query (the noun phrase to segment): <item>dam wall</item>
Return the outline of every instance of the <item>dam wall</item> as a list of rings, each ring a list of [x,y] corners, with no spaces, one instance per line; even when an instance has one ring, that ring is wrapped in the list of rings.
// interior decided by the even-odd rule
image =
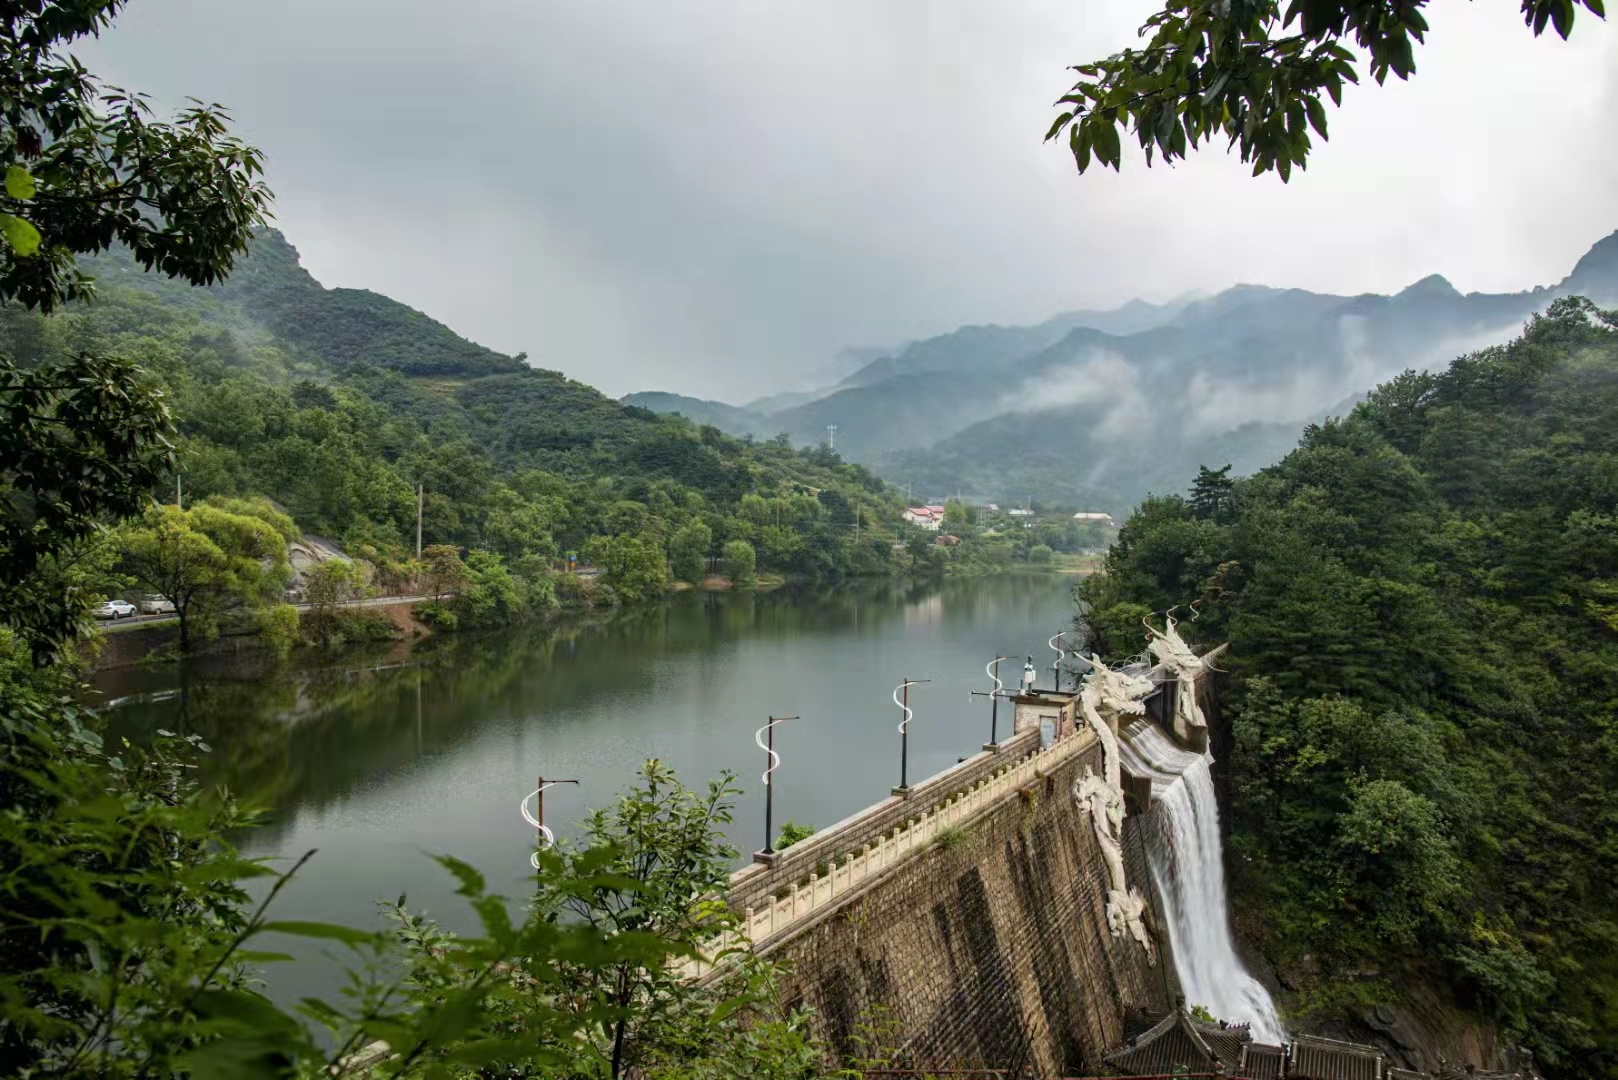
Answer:
[[[874,1026],[877,1048],[903,1065],[994,1066],[1046,1077],[1099,1071],[1102,1054],[1123,1041],[1123,1017],[1129,1008],[1165,1008],[1171,1000],[1163,969],[1153,966],[1138,942],[1110,934],[1104,904],[1105,866],[1088,819],[1070,793],[1084,764],[1099,765],[1100,745],[1093,743],[982,813],[962,835],[947,843],[935,842],[896,873],[877,881],[846,904],[788,936],[768,951],[790,965],[786,996],[813,1007],[822,1033],[844,1054],[859,1052],[860,1025]]]
[[[1113,936],[1106,912],[1107,869],[1091,821],[1072,793],[1086,767],[1100,771],[1103,750],[1092,731],[1067,727],[1054,739],[1036,726],[781,853],[737,873],[729,896],[756,951],[787,964],[782,992],[788,1004],[811,1007],[817,1032],[846,1057],[880,1058],[902,1068],[987,1066],[1037,1077],[1099,1072],[1103,1054],[1123,1041],[1123,1019],[1131,1009],[1167,1009],[1175,989],[1171,971],[1129,935]],[[1125,851],[1137,875],[1143,867],[1126,818]]]

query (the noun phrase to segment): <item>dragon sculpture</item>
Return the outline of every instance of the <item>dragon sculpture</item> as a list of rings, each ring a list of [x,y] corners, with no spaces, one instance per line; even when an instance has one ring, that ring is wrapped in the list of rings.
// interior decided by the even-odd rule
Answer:
[[[1098,777],[1088,765],[1072,789],[1075,800],[1089,815],[1109,873],[1106,913],[1112,936],[1121,938],[1126,932],[1145,949],[1150,963],[1156,964],[1155,948],[1143,920],[1145,901],[1138,889],[1127,884],[1122,854],[1122,823],[1125,815],[1118,741],[1114,725],[1119,716],[1145,714],[1142,698],[1154,688],[1149,679],[1120,672],[1105,666],[1098,657],[1093,657],[1079,700],[1080,708],[1103,748],[1103,774]]]
[[[1206,721],[1197,699],[1197,681],[1207,669],[1207,665],[1178,634],[1176,621],[1170,609],[1165,615],[1166,630],[1158,631],[1149,621],[1143,620],[1150,635],[1148,649],[1155,658],[1174,675],[1177,685],[1173,726],[1175,734],[1184,744],[1207,746]]]

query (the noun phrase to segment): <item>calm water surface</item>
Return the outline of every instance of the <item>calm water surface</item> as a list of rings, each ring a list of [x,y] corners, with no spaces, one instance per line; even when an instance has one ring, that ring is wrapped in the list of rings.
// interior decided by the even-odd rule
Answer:
[[[899,778],[899,711],[889,696],[902,678],[933,680],[911,690],[910,779],[919,780],[978,750],[989,737],[988,705],[968,691],[986,689],[985,662],[1003,653],[1002,679],[1014,686],[1027,653],[1048,683],[1049,636],[1072,625],[1071,578],[1020,576],[925,584],[878,582],[826,591],[685,594],[661,608],[623,612],[568,629],[449,635],[280,670],[228,660],[198,661],[178,670],[104,672],[96,687],[112,705],[115,731],[137,736],[160,727],[205,736],[212,749],[207,775],[273,809],[271,825],[244,838],[246,853],[290,861],[314,848],[318,853],[276,904],[280,916],[374,924],[376,899],[402,893],[452,927],[463,925],[450,882],[427,853],[450,852],[485,871],[492,889],[520,895],[534,838],[517,809],[539,775],[577,779],[581,786],[553,788],[546,799],[547,823],[563,837],[588,808],[608,805],[646,758],[660,757],[691,785],[733,770],[742,788],[731,839],[745,853],[762,846],[762,758],[752,738],[768,714],[802,716],[779,727],[775,818],[825,826],[885,796]]]

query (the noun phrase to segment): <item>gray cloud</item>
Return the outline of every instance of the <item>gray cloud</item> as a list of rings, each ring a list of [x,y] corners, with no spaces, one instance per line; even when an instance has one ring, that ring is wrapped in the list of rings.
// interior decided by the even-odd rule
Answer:
[[[1508,4],[1441,6],[1415,82],[1351,92],[1311,170],[1286,188],[1212,149],[1178,167],[1076,177],[1060,149],[1039,144],[1067,65],[1128,43],[1148,3],[942,0],[703,0],[466,0],[454,6],[410,0],[135,0],[110,34],[77,50],[93,69],[169,104],[188,94],[232,105],[242,132],[268,152],[280,224],[324,283],[376,289],[427,311],[463,333],[616,392],[663,388],[735,401],[792,385],[847,344],[900,341],[972,322],[1033,322],[1061,310],[1251,281],[1337,292],[1389,291],[1436,271],[1466,290],[1511,290],[1559,279],[1593,240],[1617,227],[1618,31],[1583,18],[1572,43],[1529,37]]]

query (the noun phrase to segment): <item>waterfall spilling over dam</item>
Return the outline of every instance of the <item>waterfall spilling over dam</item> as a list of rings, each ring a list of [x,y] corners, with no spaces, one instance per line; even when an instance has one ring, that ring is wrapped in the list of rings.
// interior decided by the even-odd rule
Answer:
[[[1149,865],[1162,906],[1175,965],[1187,1003],[1205,1006],[1220,1019],[1250,1023],[1255,1040],[1279,1044],[1286,1035],[1268,991],[1248,972],[1236,954],[1228,912],[1217,801],[1210,771],[1211,756],[1182,749],[1149,720],[1138,720],[1126,729],[1121,745],[1125,765],[1137,775],[1150,775],[1153,789],[1151,819],[1146,833]]]

